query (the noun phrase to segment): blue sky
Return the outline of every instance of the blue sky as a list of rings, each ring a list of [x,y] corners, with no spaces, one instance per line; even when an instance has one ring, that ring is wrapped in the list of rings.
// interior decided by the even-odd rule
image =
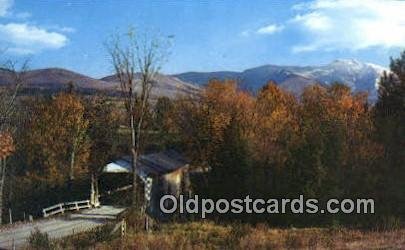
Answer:
[[[19,60],[31,58],[30,68],[62,67],[95,77],[109,75],[112,71],[103,43],[113,32],[123,31],[130,25],[142,30],[154,30],[166,35],[174,35],[174,40],[170,58],[162,70],[166,73],[178,73],[188,71],[240,70],[265,64],[302,65],[321,65],[339,58],[351,58],[387,66],[390,56],[397,56],[405,45],[405,2],[393,0],[313,0],[309,1],[297,0],[284,1],[280,0],[221,0],[176,1],[128,0],[57,0],[0,0],[0,48],[7,48],[3,57]]]

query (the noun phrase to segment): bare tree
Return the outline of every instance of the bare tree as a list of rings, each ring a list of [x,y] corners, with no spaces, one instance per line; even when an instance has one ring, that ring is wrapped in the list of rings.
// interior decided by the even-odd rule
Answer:
[[[138,187],[137,166],[138,158],[141,146],[142,133],[143,127],[151,92],[156,82],[156,78],[168,54],[169,44],[169,39],[165,39],[161,36],[150,36],[146,32],[141,35],[136,34],[133,28],[129,28],[127,33],[113,36],[110,41],[106,44],[116,76],[119,81],[125,104],[126,111],[129,119],[129,125],[131,133],[131,145],[130,145],[132,157],[133,190],[132,205],[141,207]]]
[[[0,86],[0,225],[2,222],[2,215],[4,198],[3,197],[6,178],[7,158],[14,152],[13,132],[14,134],[13,118],[16,111],[15,104],[19,89],[23,85],[28,67],[28,61],[25,61],[19,70],[16,70],[16,63],[12,62],[8,62],[1,70],[5,72],[5,78],[7,82],[4,86]]]
[[[15,103],[18,92],[26,79],[26,74],[28,70],[28,60],[26,60],[19,68],[17,71],[17,63],[10,61],[7,62],[1,70],[5,72],[4,76],[6,81],[0,88],[0,131],[6,130],[11,128],[11,119],[15,111]]]

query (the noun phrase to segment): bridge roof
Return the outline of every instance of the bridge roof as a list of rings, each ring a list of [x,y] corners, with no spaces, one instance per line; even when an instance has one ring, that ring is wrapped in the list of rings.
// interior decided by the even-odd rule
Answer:
[[[166,150],[160,152],[142,155],[139,156],[138,161],[138,174],[142,177],[150,176],[155,175],[164,175],[172,172],[184,167],[188,165],[187,161],[184,158],[181,154],[174,150]],[[131,163],[131,156],[125,156],[121,158],[106,165],[103,170],[104,173],[130,173],[132,168]]]

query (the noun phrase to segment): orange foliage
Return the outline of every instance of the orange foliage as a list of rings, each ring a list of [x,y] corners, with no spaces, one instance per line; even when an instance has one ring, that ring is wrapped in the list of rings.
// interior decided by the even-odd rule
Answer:
[[[3,159],[9,156],[14,152],[15,148],[13,140],[13,138],[10,133],[6,132],[0,132],[0,159]]]
[[[80,174],[86,171],[86,165],[89,155],[88,148],[90,147],[84,137],[84,132],[88,126],[88,122],[84,117],[84,106],[80,99],[73,94],[62,93],[58,95],[50,101],[44,101],[35,105],[34,110],[35,114],[32,119],[30,127],[27,136],[27,141],[26,150],[28,154],[29,165],[36,166],[33,172],[38,174],[38,178],[43,178],[47,179],[51,182],[58,183],[64,182],[68,176],[70,168],[70,157],[73,149],[75,152],[75,173]]]
[[[296,139],[299,127],[297,112],[298,106],[294,96],[281,89],[272,82],[270,82],[262,88],[258,94],[255,107],[255,112],[254,129],[251,138],[255,147],[256,159],[260,159],[267,163],[274,163],[278,165],[284,164],[288,157],[288,148]]]
[[[192,156],[200,161],[205,162],[209,160],[224,141],[224,133],[227,127],[233,122],[237,122],[242,132],[246,135],[249,131],[251,125],[250,121],[253,117],[254,98],[249,94],[239,89],[236,82],[231,80],[222,81],[216,80],[212,80],[208,84],[198,99],[183,99],[176,101],[176,124],[182,137],[182,141],[188,146],[188,150]]]
[[[224,132],[232,123],[237,125],[247,143],[254,160],[267,166],[283,167],[289,159],[294,159],[293,151],[306,142],[319,141],[320,148],[328,140],[335,140],[330,135],[338,137],[343,143],[339,145],[341,152],[343,164],[367,158],[367,154],[378,152],[378,147],[369,137],[373,130],[372,121],[366,95],[362,94],[353,94],[348,86],[335,84],[327,88],[319,85],[312,85],[306,88],[300,99],[282,89],[273,82],[266,84],[255,96],[239,89],[235,81],[227,80],[223,81],[213,80],[208,83],[198,100],[178,101],[176,109],[177,116],[176,121],[179,128],[179,134],[183,136],[183,141],[196,158],[211,162],[224,141]],[[356,155],[350,154],[354,149],[359,151]]]

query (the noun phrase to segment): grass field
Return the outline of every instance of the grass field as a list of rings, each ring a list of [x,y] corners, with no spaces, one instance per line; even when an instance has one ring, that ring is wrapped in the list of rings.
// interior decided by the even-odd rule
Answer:
[[[297,229],[293,228],[285,229],[270,228],[265,225],[252,226],[243,224],[223,225],[219,225],[212,222],[191,222],[181,224],[177,223],[161,225],[158,229],[148,233],[144,231],[129,229],[125,237],[109,237],[99,231],[96,235],[97,240],[94,239],[94,235],[81,235],[63,240],[62,248],[83,249],[91,248],[100,249],[405,249],[405,229],[400,229],[388,231],[365,231],[341,228],[337,229],[317,228],[309,228]]]

